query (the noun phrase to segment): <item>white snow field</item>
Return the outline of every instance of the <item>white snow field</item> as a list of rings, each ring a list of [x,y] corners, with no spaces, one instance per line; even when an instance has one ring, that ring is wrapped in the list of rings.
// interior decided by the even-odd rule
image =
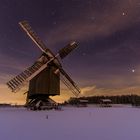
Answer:
[[[0,108],[0,140],[140,140],[140,108],[134,108],[127,106],[123,107],[115,107],[109,108],[89,107],[82,108],[70,107],[63,107],[63,111],[57,111],[53,110],[47,111],[30,111],[26,109],[22,108]]]

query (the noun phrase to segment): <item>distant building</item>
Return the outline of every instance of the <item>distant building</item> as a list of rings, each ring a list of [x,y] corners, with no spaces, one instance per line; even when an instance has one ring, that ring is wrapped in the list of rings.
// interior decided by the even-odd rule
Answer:
[[[100,106],[103,107],[111,107],[112,105],[111,106],[112,102],[110,99],[100,99]]]
[[[78,102],[77,106],[80,107],[87,107],[88,101],[89,100],[84,99],[80,99]]]

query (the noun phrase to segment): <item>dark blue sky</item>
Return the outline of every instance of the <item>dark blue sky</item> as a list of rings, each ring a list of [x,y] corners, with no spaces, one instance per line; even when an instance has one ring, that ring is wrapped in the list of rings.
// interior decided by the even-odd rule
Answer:
[[[38,58],[41,53],[39,49],[35,45],[26,35],[19,26],[17,22],[24,20],[28,20],[31,25],[45,43],[47,47],[55,53],[61,48],[73,40],[79,42],[79,48],[73,52],[66,58],[62,62],[65,69],[73,78],[78,83],[81,88],[96,86],[98,88],[108,89],[109,88],[125,88],[139,86],[140,82],[139,78],[140,72],[140,15],[140,0],[66,0],[11,0],[1,0],[0,4],[0,70],[1,77],[0,83],[3,84],[29,66]],[[134,68],[135,72],[131,72]]]

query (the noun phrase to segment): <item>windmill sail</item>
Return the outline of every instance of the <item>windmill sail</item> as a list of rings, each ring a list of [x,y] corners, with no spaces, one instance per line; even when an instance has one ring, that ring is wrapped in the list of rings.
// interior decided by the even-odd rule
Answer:
[[[33,30],[27,21],[21,21],[23,22],[19,22],[19,24],[22,28],[32,40],[39,48],[40,50],[46,54],[48,58],[50,58],[54,57],[53,53],[49,50],[43,42],[39,37]]]
[[[28,68],[26,70],[15,77],[8,82],[7,83],[8,87],[13,91],[11,92],[15,92],[27,82],[28,82],[30,77],[31,77],[31,75],[38,71],[38,70],[44,65],[38,62],[35,63],[35,64]]]
[[[76,97],[78,97],[78,96],[80,93],[81,92],[79,88],[76,84],[70,77],[63,69],[60,69],[60,78],[63,83],[67,86]]]
[[[78,45],[76,42],[73,42],[67,45],[67,46],[63,48],[58,52],[61,59],[63,59],[65,57],[72,51],[79,46]]]

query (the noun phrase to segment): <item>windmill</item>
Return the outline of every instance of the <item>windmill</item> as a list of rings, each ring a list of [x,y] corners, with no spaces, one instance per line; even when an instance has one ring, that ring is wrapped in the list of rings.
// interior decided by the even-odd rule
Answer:
[[[34,107],[32,108],[40,109],[40,107],[45,105],[46,106],[53,103],[54,101],[48,97],[51,96],[60,95],[60,79],[76,97],[79,95],[80,91],[79,87],[76,84],[71,78],[64,70],[59,60],[64,58],[72,51],[79,46],[76,44],[78,43],[74,42],[70,43],[63,48],[59,50],[57,54],[56,55],[51,52],[46,46],[43,42],[33,30],[27,21],[21,21],[23,22],[18,22],[21,27],[36,45],[42,52],[42,55],[37,59],[33,65],[29,67],[21,73],[20,74],[16,76],[8,82],[7,83],[8,87],[13,91],[11,92],[16,92],[20,90],[26,83],[29,83],[29,89],[27,92],[27,98],[26,105],[31,108]]]

